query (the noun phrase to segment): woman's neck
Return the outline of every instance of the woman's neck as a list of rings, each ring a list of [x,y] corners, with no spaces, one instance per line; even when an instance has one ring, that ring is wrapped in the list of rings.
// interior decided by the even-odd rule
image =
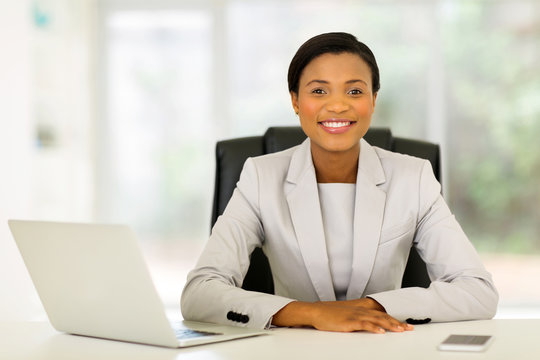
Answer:
[[[318,183],[356,183],[360,146],[359,146],[344,152],[329,152],[312,145],[311,152],[314,166]]]

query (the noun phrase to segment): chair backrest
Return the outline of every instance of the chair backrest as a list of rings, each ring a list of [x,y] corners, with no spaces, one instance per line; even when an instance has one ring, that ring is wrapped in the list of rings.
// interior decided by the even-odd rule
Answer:
[[[216,146],[216,170],[214,200],[211,223],[212,227],[219,216],[223,213],[237,183],[244,163],[247,158],[280,151],[300,144],[306,137],[301,128],[302,127],[270,127],[263,136],[257,136],[231,139],[218,142]],[[364,137],[371,145],[392,151],[419,157],[430,161],[437,179],[441,182],[440,150],[438,145],[429,142],[393,137],[390,130],[386,128],[370,128]],[[274,287],[270,268],[267,258],[259,248],[252,252],[250,266],[243,283],[243,289],[269,293],[274,294]],[[410,253],[402,282],[402,287],[418,286],[427,288],[430,282],[425,263],[421,259],[414,247]]]

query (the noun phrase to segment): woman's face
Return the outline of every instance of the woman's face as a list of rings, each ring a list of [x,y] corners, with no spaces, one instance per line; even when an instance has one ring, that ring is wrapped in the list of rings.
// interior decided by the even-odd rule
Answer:
[[[299,82],[298,94],[291,92],[292,103],[295,111],[299,116],[301,125],[307,136],[311,139],[312,153],[329,152],[335,153],[353,151],[359,151],[359,141],[365,134],[369,128],[375,105],[376,95],[372,93],[372,86],[371,73],[367,64],[356,54],[346,53],[337,54],[327,53],[313,59],[304,69]]]

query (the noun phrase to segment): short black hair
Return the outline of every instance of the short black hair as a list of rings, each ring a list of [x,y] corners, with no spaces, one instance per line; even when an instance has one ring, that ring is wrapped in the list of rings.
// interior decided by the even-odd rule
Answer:
[[[375,93],[380,89],[380,84],[379,71],[374,54],[364,43],[358,41],[356,37],[348,33],[340,32],[331,32],[318,35],[305,42],[298,50],[291,61],[288,72],[288,81],[289,91],[298,94],[299,88],[299,81],[304,69],[311,61],[317,57],[327,53],[337,54],[344,53],[349,53],[358,55],[370,68],[372,79],[372,92]]]

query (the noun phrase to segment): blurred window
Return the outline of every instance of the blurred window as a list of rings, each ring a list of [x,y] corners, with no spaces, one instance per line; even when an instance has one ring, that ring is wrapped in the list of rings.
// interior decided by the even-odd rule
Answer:
[[[444,1],[386,2],[228,1],[186,5],[181,1],[153,2],[150,9],[122,2],[123,6],[105,8],[105,117],[98,141],[102,152],[99,165],[98,216],[101,220],[123,222],[133,225],[144,240],[161,291],[168,304],[176,305],[188,269],[192,267],[208,235],[214,176],[214,144],[218,139],[262,134],[269,125],[297,125],[291,106],[286,81],[287,66],[299,45],[312,36],[327,31],[346,31],[354,34],[374,50],[381,72],[381,87],[372,126],[389,126],[396,136],[419,138],[440,143],[443,148],[444,194],[456,216],[483,257],[500,290],[502,304],[540,304],[540,291],[527,286],[536,280],[529,274],[540,273],[540,143],[536,138],[540,131],[540,45],[540,7],[537,1]]]

